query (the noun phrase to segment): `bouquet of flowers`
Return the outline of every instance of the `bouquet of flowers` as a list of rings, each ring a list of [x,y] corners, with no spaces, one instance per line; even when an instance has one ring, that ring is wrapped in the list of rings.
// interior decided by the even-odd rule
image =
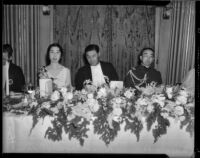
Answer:
[[[137,89],[131,88],[115,89],[111,89],[107,83],[100,86],[93,85],[91,81],[87,80],[83,89],[79,91],[65,87],[55,90],[54,91],[49,98],[43,99],[39,99],[29,104],[30,108],[28,114],[33,116],[33,125],[31,131],[37,123],[38,119],[43,118],[49,114],[52,118],[52,125],[54,126],[48,128],[44,136],[54,141],[58,141],[62,139],[62,133],[64,128],[65,133],[68,133],[69,139],[74,138],[78,139],[81,145],[84,145],[84,140],[88,137],[87,132],[89,130],[88,126],[92,124],[94,128],[94,133],[99,135],[100,137],[105,143],[107,145],[116,138],[122,126],[120,126],[123,122],[125,125],[125,131],[129,130],[136,135],[138,141],[139,141],[140,133],[144,126],[147,125],[147,130],[152,132],[154,138],[154,142],[158,141],[159,137],[167,133],[167,128],[170,124],[169,117],[173,118],[177,121],[180,121],[180,128],[186,127],[186,131],[193,135],[194,123],[194,97],[186,90],[175,86],[163,85],[156,87],[154,83]],[[157,126],[152,126],[157,120]]]

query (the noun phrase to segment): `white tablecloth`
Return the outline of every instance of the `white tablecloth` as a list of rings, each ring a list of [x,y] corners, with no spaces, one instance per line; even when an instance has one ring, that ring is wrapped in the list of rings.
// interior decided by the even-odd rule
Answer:
[[[9,113],[3,113],[3,152],[6,153],[19,153],[17,152],[24,153],[127,153],[131,153],[162,154],[166,154],[171,157],[177,156],[182,157],[190,157],[194,152],[194,137],[191,137],[189,133],[184,130],[186,128],[180,129],[180,122],[176,122],[172,119],[170,119],[170,126],[167,130],[167,134],[161,136],[155,144],[154,142],[154,138],[151,131],[147,132],[145,123],[143,129],[140,133],[140,139],[138,143],[135,135],[129,131],[125,132],[123,126],[114,141],[107,146],[105,144],[102,140],[99,139],[100,136],[93,133],[93,129],[91,125],[90,131],[87,133],[89,137],[85,139],[84,146],[80,145],[78,140],[74,139],[69,140],[67,135],[63,132],[63,140],[54,142],[44,137],[46,129],[51,126],[51,117],[45,117],[45,120],[41,119],[30,134],[30,130],[32,126],[32,116],[17,115]]]

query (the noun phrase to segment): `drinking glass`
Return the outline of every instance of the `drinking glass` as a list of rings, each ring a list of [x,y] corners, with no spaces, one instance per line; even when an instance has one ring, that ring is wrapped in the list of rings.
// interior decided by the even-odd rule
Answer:
[[[30,95],[33,91],[34,89],[34,87],[32,83],[31,83],[29,83],[27,87],[27,90]]]

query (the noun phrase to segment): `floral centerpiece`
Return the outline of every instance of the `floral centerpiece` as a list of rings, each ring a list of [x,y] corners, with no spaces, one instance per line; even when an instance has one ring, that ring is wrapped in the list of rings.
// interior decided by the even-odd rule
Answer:
[[[93,125],[94,131],[95,134],[99,135],[99,139],[103,140],[108,146],[117,136],[122,127],[121,124],[125,124],[124,129],[125,131],[129,131],[135,135],[138,142],[140,137],[140,133],[146,124],[148,132],[151,130],[154,138],[154,144],[162,135],[167,133],[167,128],[170,124],[169,118],[173,118],[176,121],[180,121],[180,128],[186,127],[186,131],[193,135],[194,123],[194,98],[188,91],[177,86],[163,85],[156,87],[153,83],[145,87],[134,89],[135,88],[111,89],[107,83],[97,87],[93,85],[91,81],[86,81],[84,89],[79,91],[65,87],[53,91],[49,98],[45,98],[37,97],[27,105],[29,107],[28,114],[33,116],[33,123],[31,131],[33,130],[39,119],[43,118],[49,115],[53,118],[52,122],[52,126],[47,129],[44,136],[54,141],[58,141],[62,139],[63,128],[66,134],[68,134],[69,139],[76,138],[82,146],[85,140],[88,136],[87,133],[91,124]],[[157,126],[151,126],[156,122]]]

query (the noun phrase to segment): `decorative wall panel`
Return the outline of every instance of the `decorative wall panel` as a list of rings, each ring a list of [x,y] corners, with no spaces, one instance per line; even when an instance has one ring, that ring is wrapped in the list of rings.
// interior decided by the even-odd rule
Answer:
[[[80,67],[84,65],[82,55],[86,46],[89,44],[98,44],[100,48],[101,55],[101,59],[112,63],[116,69],[118,73],[120,80],[123,80],[126,74],[130,68],[137,65],[137,57],[141,49],[145,47],[150,47],[154,48],[155,38],[155,8],[151,6],[140,5],[130,6],[96,5],[90,5],[86,6],[82,5],[75,5],[63,6],[56,5],[54,8],[54,28],[53,26],[54,41],[60,43],[64,49],[64,56],[63,65],[67,66],[71,70],[72,80],[72,84],[74,84],[74,80],[75,74]]]

